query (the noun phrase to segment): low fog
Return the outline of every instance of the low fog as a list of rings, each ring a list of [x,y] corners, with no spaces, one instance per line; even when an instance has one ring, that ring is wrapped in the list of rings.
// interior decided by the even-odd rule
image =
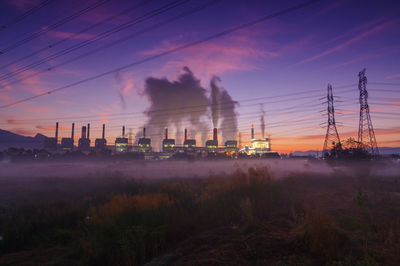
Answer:
[[[398,176],[400,172],[400,163],[386,161],[384,168],[382,163],[357,163],[355,167],[345,166],[337,166],[333,167],[322,161],[310,161],[306,159],[280,160],[281,159],[258,160],[244,160],[196,161],[136,161],[84,162],[18,163],[0,163],[0,179],[4,180],[8,178],[18,179],[20,177],[28,178],[43,177],[60,177],[77,178],[87,176],[102,176],[111,175],[117,172],[127,178],[140,179],[192,178],[195,177],[224,176],[232,174],[239,169],[245,171],[251,167],[268,167],[274,178],[281,178],[293,174],[321,174],[321,177],[334,174],[358,175],[391,176]]]

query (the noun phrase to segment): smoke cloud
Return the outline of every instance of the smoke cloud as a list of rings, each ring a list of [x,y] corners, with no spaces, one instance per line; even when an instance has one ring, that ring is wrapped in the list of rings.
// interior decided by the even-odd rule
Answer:
[[[182,142],[182,131],[183,125],[189,125],[199,131],[204,130],[204,126],[200,121],[201,117],[206,114],[210,102],[206,94],[207,91],[200,85],[200,80],[196,78],[192,72],[188,67],[184,67],[183,72],[176,81],[170,81],[165,78],[158,78],[150,77],[146,79],[144,93],[148,98],[151,105],[145,112],[149,119],[145,126],[147,131],[147,136],[152,139],[152,145],[156,150],[160,148],[161,141],[164,129],[170,125],[174,125],[176,130],[176,143],[179,144]],[[141,136],[140,132],[136,135],[136,139]],[[195,137],[192,131],[192,136]]]
[[[264,108],[262,104],[260,104],[260,109],[261,115],[260,120],[261,128],[262,138],[264,138],[265,134],[265,118],[264,120],[265,113]]]
[[[211,88],[211,103],[212,101],[211,110],[213,119],[213,123],[214,127],[217,127],[219,116],[220,115],[222,119],[221,123],[222,141],[224,142],[228,140],[236,140],[236,137],[238,129],[237,115],[235,111],[236,106],[238,103],[232,99],[228,92],[224,88],[220,88],[216,83],[221,81],[220,77],[214,76],[210,82]]]
[[[211,110],[213,125],[214,129],[218,127],[218,123],[220,111],[220,90],[218,86],[215,84],[219,81],[221,81],[219,77],[215,76],[213,76],[210,82],[211,92]]]
[[[118,92],[121,104],[122,109],[126,109],[126,102],[124,97],[123,92],[124,83],[122,78],[119,72],[116,72],[114,75],[114,77],[117,83],[118,87]]]

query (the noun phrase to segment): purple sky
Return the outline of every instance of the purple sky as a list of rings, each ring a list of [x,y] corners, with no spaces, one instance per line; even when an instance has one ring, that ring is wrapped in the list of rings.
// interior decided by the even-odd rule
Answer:
[[[112,143],[123,124],[132,129],[134,136],[146,122],[145,110],[149,107],[148,99],[143,93],[146,78],[150,76],[175,80],[185,66],[189,67],[208,91],[210,79],[214,74],[222,78],[220,83],[240,105],[237,109],[239,126],[244,141],[248,141],[249,127],[253,122],[259,133],[260,103],[264,103],[267,134],[272,136],[274,149],[282,152],[322,148],[325,129],[319,125],[326,121],[324,99],[328,82],[332,84],[334,96],[338,96],[336,121],[341,122],[339,133],[342,138],[356,137],[358,126],[358,72],[366,67],[367,71],[370,108],[379,146],[400,146],[400,35],[400,1],[361,1],[339,0],[335,1],[321,1],[297,11],[272,19],[221,38],[150,61],[119,72],[119,82],[113,74],[30,101],[2,109],[0,115],[0,128],[26,135],[44,134],[51,135],[56,121],[61,123],[60,137],[69,137],[70,123],[75,122],[78,134],[81,125],[92,123],[92,138],[100,137],[100,125],[106,121],[108,142]],[[0,50],[6,51],[0,57],[0,106],[75,82],[86,78],[142,59],[292,6],[303,1],[220,1],[196,13],[144,33],[86,57],[82,55],[185,12],[202,4],[204,1],[188,1],[170,10],[71,52],[30,68],[23,68],[78,44],[175,1],[148,1],[139,7],[80,34],[77,33],[141,2],[138,1],[110,1],[50,31],[45,29],[97,1],[55,0],[18,22],[12,23],[0,32]],[[0,3],[0,24],[5,25],[41,2],[32,0],[5,0]],[[16,43],[41,30],[47,32],[14,48]],[[82,58],[48,71],[47,70],[74,57]],[[44,51],[23,60],[15,61],[40,50]],[[67,37],[71,38],[47,49],[43,49]],[[130,115],[112,115],[128,112]],[[126,104],[122,105],[120,93]]]

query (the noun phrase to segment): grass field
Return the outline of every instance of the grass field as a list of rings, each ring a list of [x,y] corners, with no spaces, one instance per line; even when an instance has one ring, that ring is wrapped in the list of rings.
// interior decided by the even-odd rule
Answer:
[[[119,165],[118,169],[132,169],[128,171],[84,172],[71,173],[54,176],[36,171],[31,179],[27,173],[1,175],[0,183],[0,265],[243,265],[400,265],[400,170],[400,166],[394,162],[360,163],[333,168],[320,162],[282,160],[278,161],[258,160],[254,161],[219,163],[178,163],[184,170],[184,177],[175,164],[165,166],[169,169],[164,174],[160,164],[124,167]],[[142,170],[147,167],[153,176]]]

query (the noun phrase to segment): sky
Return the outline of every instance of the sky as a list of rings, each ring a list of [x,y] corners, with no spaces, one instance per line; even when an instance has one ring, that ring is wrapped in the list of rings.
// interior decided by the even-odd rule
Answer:
[[[305,1],[235,1],[229,0],[207,1],[136,1],[120,0],[68,1],[52,0],[39,9],[42,0],[1,0],[0,5],[0,94],[0,128],[28,136],[40,133],[50,136],[54,135],[55,121],[60,123],[60,137],[70,137],[71,122],[75,122],[75,137],[79,139],[81,126],[91,123],[91,138],[101,137],[101,124],[106,123],[106,137],[109,145],[121,134],[122,124],[136,138],[140,136],[143,126],[151,127],[147,113],[152,103],[146,89],[148,78],[166,79],[173,83],[188,69],[199,82],[206,96],[210,97],[210,80],[215,76],[219,77],[218,86],[225,89],[237,104],[236,108],[238,128],[243,146],[250,142],[250,125],[254,123],[257,136],[261,138],[260,119],[264,109],[265,132],[271,139],[272,149],[282,153],[322,149],[326,128],[326,96],[328,83],[332,84],[335,101],[337,127],[341,139],[357,138],[359,115],[358,73],[366,67],[368,98],[376,138],[379,146],[400,147],[400,30],[400,1],[322,0],[302,8],[202,43],[161,56],[160,54],[254,20],[300,4]],[[188,126],[190,137],[200,140],[199,131],[189,124],[188,118],[183,118],[180,124],[168,124],[170,136],[181,133]],[[212,120],[209,109],[201,119],[212,137]],[[86,82],[81,81],[135,62],[140,63]],[[6,105],[59,88],[63,89],[13,105]],[[162,139],[162,134],[149,135],[153,139]],[[190,114],[190,109],[178,110]]]

